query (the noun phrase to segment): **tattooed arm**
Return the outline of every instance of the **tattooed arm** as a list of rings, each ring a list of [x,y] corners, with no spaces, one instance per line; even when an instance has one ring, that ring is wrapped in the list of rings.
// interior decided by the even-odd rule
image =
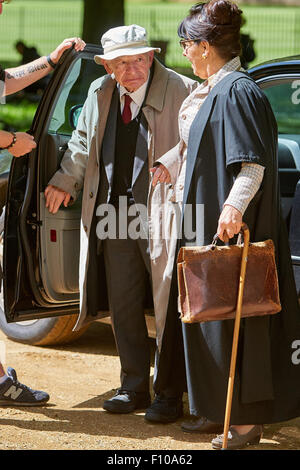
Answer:
[[[9,95],[19,91],[45,76],[51,71],[53,70],[47,61],[46,57],[42,57],[28,64],[26,64],[15,68],[5,69],[5,82],[4,95]]]
[[[46,56],[29,63],[15,68],[10,68],[5,70],[5,83],[3,96],[8,95],[21,90],[47,75],[53,69],[49,63]],[[64,40],[49,56],[53,64],[56,64],[59,60],[64,51],[70,48],[74,43],[74,49],[77,51],[83,50],[86,44],[79,38],[70,38]]]
[[[4,80],[4,90],[0,88],[0,97],[19,91],[45,76],[53,69],[45,56],[40,58],[27,64],[14,68],[7,69],[0,76],[1,79]],[[27,133],[21,132],[13,133],[4,131],[0,131],[0,149],[7,149],[13,156],[18,157],[26,154],[36,147],[36,144],[33,137]],[[79,38],[70,38],[64,40],[50,55],[50,59],[54,65],[56,64],[65,50],[69,48],[74,44],[74,49],[77,51],[83,50],[86,44]],[[4,71],[0,67],[0,72]]]

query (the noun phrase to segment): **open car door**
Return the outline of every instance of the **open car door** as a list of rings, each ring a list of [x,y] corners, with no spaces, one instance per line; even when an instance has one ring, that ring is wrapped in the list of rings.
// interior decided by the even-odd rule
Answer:
[[[30,132],[37,143],[37,148],[24,157],[13,159],[10,171],[6,203],[3,253],[3,307],[0,313],[0,328],[12,339],[33,344],[52,344],[69,340],[72,335],[79,336],[71,332],[79,310],[79,291],[78,280],[81,200],[67,208],[62,207],[55,215],[49,213],[45,206],[44,191],[51,177],[59,167],[60,162],[75,126],[90,85],[93,80],[105,74],[105,69],[94,62],[94,55],[102,52],[99,47],[87,45],[84,51],[77,53],[73,50],[67,51],[56,68],[36,112]]]

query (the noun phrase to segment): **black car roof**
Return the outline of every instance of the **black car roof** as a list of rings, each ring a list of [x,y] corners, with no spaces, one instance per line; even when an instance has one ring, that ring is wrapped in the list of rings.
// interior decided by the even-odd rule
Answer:
[[[300,55],[296,55],[287,57],[275,59],[259,64],[249,69],[248,71],[250,75],[255,77],[255,79],[263,78],[264,76],[272,74],[282,74],[287,72],[292,73],[300,73]]]

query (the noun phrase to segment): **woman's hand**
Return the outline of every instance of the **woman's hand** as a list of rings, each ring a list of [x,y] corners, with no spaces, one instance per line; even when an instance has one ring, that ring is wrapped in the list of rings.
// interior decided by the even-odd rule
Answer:
[[[12,154],[15,157],[19,157],[24,155],[30,152],[35,148],[36,148],[36,143],[33,136],[27,133],[23,132],[16,132],[16,141],[14,145],[8,149],[8,152]]]
[[[168,170],[167,169],[164,165],[160,164],[159,165],[155,167],[150,169],[150,171],[153,175],[152,182],[152,186],[155,187],[158,182],[163,183],[171,183],[171,177]]]
[[[64,51],[72,47],[73,43],[74,45],[74,49],[77,51],[82,51],[85,47],[86,44],[81,38],[75,37],[71,38],[68,38],[64,40],[61,44],[59,44],[55,50],[51,52],[50,57],[54,64],[58,62]]]
[[[242,213],[232,206],[228,205],[225,205],[219,219],[218,223],[217,234],[220,239],[225,243],[236,234],[240,232],[242,224]]]

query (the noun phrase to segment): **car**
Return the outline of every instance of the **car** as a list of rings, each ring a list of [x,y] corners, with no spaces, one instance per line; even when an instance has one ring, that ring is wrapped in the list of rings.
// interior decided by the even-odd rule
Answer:
[[[34,135],[38,147],[28,155],[11,161],[7,190],[1,192],[1,187],[7,183],[5,176],[0,181],[0,195],[5,193],[5,201],[0,201],[5,207],[5,217],[3,241],[3,303],[0,309],[0,327],[10,339],[33,345],[59,344],[72,341],[85,331],[72,332],[79,310],[78,266],[79,262],[79,240],[81,205],[80,199],[67,208],[61,207],[55,215],[49,213],[45,206],[44,191],[50,178],[57,170],[79,116],[91,82],[105,73],[104,68],[94,63],[93,56],[102,52],[97,46],[88,44],[83,52],[67,51],[56,68],[36,112],[30,132]],[[284,216],[289,233],[293,265],[299,296],[300,288],[300,189],[299,183],[300,172],[300,56],[270,61],[247,71],[268,96],[277,120],[279,131],[278,145],[279,151],[279,176]],[[108,301],[104,296],[101,310],[104,321],[109,317]],[[147,308],[148,314],[152,307],[150,298]],[[152,336],[156,333],[149,327]]]
[[[271,105],[276,118],[278,129],[278,175],[281,198],[281,206],[289,237],[292,262],[298,297],[300,296],[300,55],[269,61],[257,66],[249,70],[250,76],[255,80],[266,95]]]

